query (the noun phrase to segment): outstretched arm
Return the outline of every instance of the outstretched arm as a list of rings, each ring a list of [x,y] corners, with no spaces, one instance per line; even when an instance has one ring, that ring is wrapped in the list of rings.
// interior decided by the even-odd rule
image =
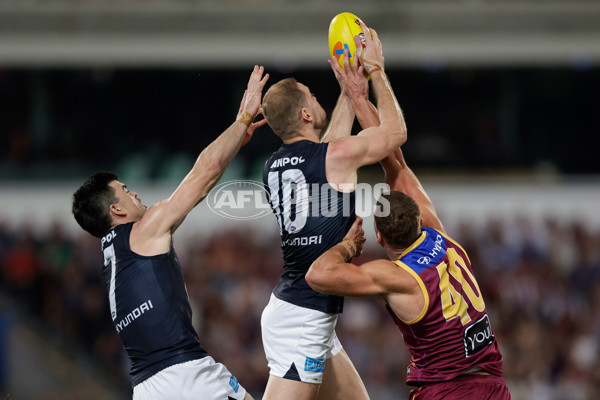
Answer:
[[[398,148],[381,162],[385,173],[385,179],[391,190],[400,191],[413,198],[419,207],[422,220],[421,226],[431,227],[440,231],[445,232],[444,228],[438,217],[433,203],[427,194],[424,188],[414,173],[407,165],[403,155],[402,150]]]
[[[149,209],[140,222],[141,234],[148,246],[152,246],[153,241],[159,242],[164,245],[164,238],[168,237],[170,243],[170,236],[179,226],[191,210],[210,193],[243,144],[248,141],[255,129],[265,123],[263,121],[253,124],[253,120],[259,112],[263,89],[269,77],[267,73],[263,78],[264,68],[255,66],[250,78],[235,122],[228,127],[223,133],[202,151],[191,170],[169,198],[158,203]]]
[[[327,165],[327,176],[331,183],[346,183],[355,182],[356,171],[359,167],[380,161],[395,149],[405,143],[407,134],[403,114],[394,94],[390,83],[384,70],[384,61],[381,43],[375,30],[371,30],[372,35],[364,35],[367,44],[364,50],[358,36],[354,38],[357,45],[357,56],[360,60],[362,66],[370,74],[373,90],[377,104],[377,121],[373,113],[374,108],[362,99],[362,106],[355,107],[359,120],[363,122],[368,126],[355,136],[340,139],[332,143],[328,151],[328,159],[335,161]],[[368,28],[362,24],[363,32],[368,32]]]

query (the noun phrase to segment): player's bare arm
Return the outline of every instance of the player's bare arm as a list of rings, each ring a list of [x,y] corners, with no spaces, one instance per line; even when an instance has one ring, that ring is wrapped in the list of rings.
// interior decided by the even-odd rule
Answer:
[[[349,51],[345,49],[343,58],[344,68],[342,68],[334,57],[328,61],[340,86],[341,93],[335,108],[329,125],[320,142],[330,142],[336,139],[349,136],[351,132],[354,120],[356,106],[360,107],[364,104],[371,104],[368,100],[368,82],[365,77],[363,71],[363,67],[356,61],[352,66],[349,61]]]
[[[263,76],[264,68],[255,66],[250,78],[235,122],[228,127],[221,135],[202,151],[191,170],[170,197],[152,206],[135,226],[132,231],[131,244],[133,250],[141,254],[148,255],[163,253],[169,250],[171,235],[179,226],[191,210],[210,193],[243,144],[248,141],[255,129],[265,123],[263,121],[253,124],[253,120],[259,112],[263,88],[269,77],[268,73]]]
[[[421,215],[421,226],[430,227],[445,233],[444,227],[437,214],[435,207],[418,178],[408,166],[404,158],[402,150],[398,148],[384,160],[381,163],[384,169],[386,182],[392,190],[400,191],[413,198],[419,207]]]
[[[306,281],[314,290],[325,293],[343,296],[351,296],[356,297],[378,295],[386,295],[390,293],[403,292],[413,287],[414,280],[391,261],[382,259],[369,262],[358,266],[347,261],[353,257],[360,255],[365,238],[361,220],[358,216],[352,227],[342,242],[334,246],[318,258],[311,266],[306,276]]]
[[[370,127],[379,125],[379,121],[378,112],[376,108],[369,99],[369,84],[364,72],[364,67],[358,62],[352,65],[349,62],[349,51],[345,49],[343,59],[344,67],[343,69],[333,56],[329,62],[337,77],[340,76],[339,80],[343,79],[344,92],[350,99],[357,118],[360,124],[363,129]]]
[[[322,136],[320,141],[324,143],[329,142],[341,137],[345,137],[351,134],[353,123],[355,116],[351,101],[348,97],[341,93],[336,103],[336,105],[332,113],[329,124]]]
[[[331,143],[328,154],[327,175],[330,183],[356,183],[356,170],[362,166],[372,164],[381,160],[405,142],[407,134],[403,116],[384,69],[384,61],[382,53],[381,43],[375,30],[371,30],[373,38],[365,34],[366,44],[364,50],[359,43],[360,39],[356,36],[357,48],[361,47],[361,52],[357,53],[362,65],[370,75],[377,104],[379,125],[370,127],[361,131],[358,135],[339,139]],[[360,25],[366,31],[366,26]]]

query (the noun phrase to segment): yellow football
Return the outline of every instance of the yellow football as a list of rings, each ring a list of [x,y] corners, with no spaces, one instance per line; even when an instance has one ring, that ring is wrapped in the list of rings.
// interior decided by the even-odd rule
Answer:
[[[336,58],[343,69],[344,55],[343,56],[344,49],[348,49],[349,53],[349,61],[351,66],[355,58],[356,47],[354,40],[354,36],[364,34],[360,26],[361,20],[355,15],[349,12],[344,12],[335,16],[330,23],[328,36],[330,55]]]

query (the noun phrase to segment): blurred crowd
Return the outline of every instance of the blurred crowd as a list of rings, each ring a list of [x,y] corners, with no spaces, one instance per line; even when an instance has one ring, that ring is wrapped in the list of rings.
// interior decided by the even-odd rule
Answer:
[[[446,229],[469,253],[504,359],[504,373],[514,399],[583,400],[600,398],[600,227],[587,226],[585,222],[550,218],[538,221],[516,214],[509,219],[490,218],[485,221],[464,221]],[[58,223],[43,235],[27,225],[13,228],[0,224],[0,284],[2,292],[24,313],[38,321],[59,346],[87,354],[124,393],[129,393],[128,361],[109,316],[106,291],[101,273],[102,263],[99,240],[84,233],[73,238]],[[267,382],[268,370],[263,352],[260,330],[260,315],[281,272],[282,260],[278,237],[261,237],[240,225],[240,229],[175,238],[175,246],[182,264],[194,313],[194,325],[204,346],[215,359],[225,364],[258,400]],[[357,368],[374,400],[406,399],[409,388],[404,383],[408,357],[399,332],[377,298],[347,299],[337,327],[338,336]],[[367,248],[357,262],[385,256],[375,245]]]

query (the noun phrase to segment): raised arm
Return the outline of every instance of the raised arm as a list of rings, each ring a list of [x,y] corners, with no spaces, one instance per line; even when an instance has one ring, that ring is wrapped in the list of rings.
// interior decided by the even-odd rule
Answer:
[[[256,128],[264,124],[265,120],[253,123],[254,118],[259,114],[262,91],[268,79],[268,73],[263,78],[264,68],[255,66],[248,82],[236,120],[216,139],[202,151],[191,170],[170,197],[156,204],[149,209],[140,222],[139,231],[139,237],[145,240],[146,245],[152,247],[152,243],[164,246],[164,240],[167,236],[170,243],[170,236],[179,226],[188,214],[198,203],[204,199],[215,185],[240,149],[249,139]]]
[[[427,194],[424,188],[414,173],[408,166],[405,160],[401,149],[399,148],[382,161],[381,161],[385,174],[385,179],[391,190],[400,191],[413,198],[419,207],[422,220],[421,226],[430,227],[445,232],[444,228],[438,216],[433,203]]]
[[[343,93],[341,93],[337,101],[328,126],[327,128],[321,137],[321,142],[330,142],[336,139],[349,136],[351,133],[355,115],[350,99]]]
[[[351,183],[356,181],[356,171],[359,167],[380,161],[406,141],[407,133],[402,111],[393,92],[391,85],[384,70],[384,61],[381,43],[375,30],[371,30],[372,35],[364,35],[366,42],[364,50],[357,35],[355,39],[358,48],[357,54],[362,66],[371,77],[371,82],[377,105],[377,120],[373,112],[374,108],[363,99],[360,99],[359,106],[355,106],[357,115],[360,115],[359,120],[369,126],[361,131],[358,135],[340,139],[331,143],[328,152],[328,160],[334,161],[328,163],[327,170],[328,179],[332,183]],[[368,32],[368,28],[362,24],[363,32]]]
[[[358,61],[351,65],[349,61],[349,52],[346,48],[344,51],[344,68],[342,68],[334,57],[328,61],[340,86],[341,93],[331,118],[330,123],[325,133],[321,138],[321,142],[330,142],[338,138],[350,136],[354,121],[355,113],[361,112],[361,117],[365,112],[362,107],[372,105],[368,100],[368,93],[369,89],[368,82],[363,73],[363,68]],[[373,108],[375,114],[378,112]]]
[[[349,62],[349,52],[347,48],[344,51],[344,68],[341,67],[333,56],[329,62],[343,91],[351,101],[353,109],[360,124],[363,129],[370,127],[378,126],[380,123],[377,108],[369,101],[369,84],[364,72],[364,68],[358,61],[351,65]]]

